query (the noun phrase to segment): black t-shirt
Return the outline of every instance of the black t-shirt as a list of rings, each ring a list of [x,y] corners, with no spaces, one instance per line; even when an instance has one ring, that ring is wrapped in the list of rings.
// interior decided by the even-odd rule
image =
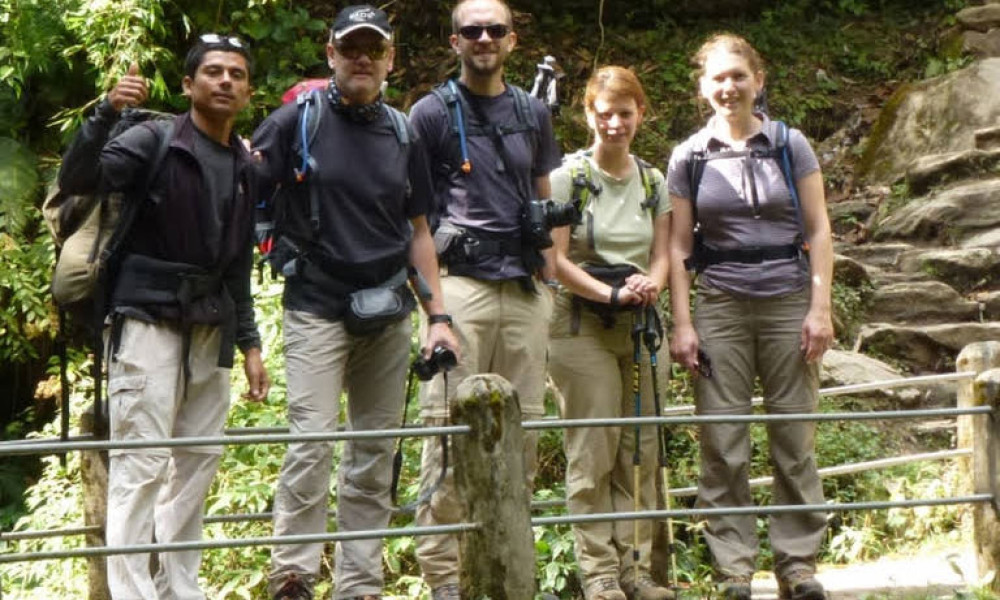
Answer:
[[[534,113],[539,129],[503,135],[501,139],[510,171],[501,168],[503,161],[490,137],[486,135],[468,135],[467,142],[472,169],[468,174],[460,172],[457,135],[452,131],[449,110],[434,94],[428,94],[413,106],[410,113],[413,126],[425,146],[435,174],[436,198],[439,214],[455,225],[470,230],[520,237],[520,217],[526,189],[534,196],[534,178],[546,176],[561,163],[560,151],[554,137],[548,109],[536,98],[530,98],[530,108]],[[509,88],[507,92],[493,97],[475,96],[463,90],[481,109],[490,126],[499,125],[512,126],[518,123],[515,98]],[[476,277],[491,280],[511,279],[527,275],[519,256],[488,256],[477,262],[473,270]],[[463,114],[466,124],[482,126],[472,110],[473,114]]]
[[[308,149],[315,163],[305,183],[296,183],[294,170],[301,166],[301,159],[292,146],[300,137],[297,104],[290,103],[278,109],[263,122],[254,134],[253,148],[261,153],[262,198],[270,198],[279,187],[278,201],[283,202],[287,217],[282,230],[307,251],[311,263],[352,290],[374,286],[387,280],[406,264],[412,229],[409,219],[428,214],[433,201],[433,191],[425,152],[410,130],[408,145],[401,145],[387,113],[374,123],[358,123],[332,110],[325,98],[319,103],[323,112],[317,133]],[[306,277],[293,276],[286,281],[285,307],[337,319],[341,310],[330,307],[330,289]],[[316,189],[319,227],[314,229],[310,223],[310,186]]]
[[[209,247],[218,249],[221,245],[221,234],[224,229],[224,225],[230,212],[235,188],[235,156],[231,148],[223,145],[212,139],[195,127],[194,146],[196,155],[204,170],[205,180],[209,194],[207,199],[213,208],[209,213],[213,216],[214,226],[210,229],[217,239],[209,240]]]

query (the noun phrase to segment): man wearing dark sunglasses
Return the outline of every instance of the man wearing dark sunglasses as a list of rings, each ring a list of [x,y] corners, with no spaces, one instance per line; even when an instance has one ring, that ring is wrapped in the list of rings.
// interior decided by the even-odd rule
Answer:
[[[401,414],[410,347],[413,298],[406,286],[406,267],[412,265],[425,279],[432,294],[421,301],[432,323],[425,335],[425,355],[440,346],[456,351],[458,345],[450,329],[439,286],[437,263],[427,218],[434,196],[426,154],[402,114],[383,103],[380,88],[393,64],[392,27],[385,12],[367,5],[343,8],[332,25],[327,54],[334,76],[325,90],[277,109],[257,128],[253,144],[261,159],[263,198],[270,198],[277,187],[276,210],[285,212],[276,227],[274,261],[285,276],[284,328],[289,424],[292,433],[332,432],[339,424],[341,391],[346,391],[348,429],[369,430],[396,427]],[[390,485],[394,439],[345,441],[340,462],[337,489],[337,530],[341,532],[386,529],[391,515]],[[275,494],[274,533],[280,536],[326,532],[333,443],[292,443],[288,448]],[[383,586],[381,539],[338,542],[335,553],[335,599],[380,599]],[[324,544],[275,545],[268,590],[274,600],[312,600],[320,570]],[[398,293],[400,318],[365,334],[351,329],[356,297],[377,288]],[[321,111],[311,143],[302,132],[308,129],[304,109]]]
[[[504,63],[517,42],[509,6],[499,0],[463,0],[453,9],[450,45],[460,61],[460,76],[417,102],[409,115],[421,141],[426,145],[435,176],[437,232],[435,238],[443,266],[442,288],[446,305],[452,311],[463,357],[448,379],[448,391],[442,376],[436,376],[422,394],[421,417],[428,426],[449,423],[446,399],[454,397],[456,385],[472,374],[490,372],[505,376],[517,390],[524,419],[543,417],[549,317],[553,306],[550,292],[535,279],[549,271],[537,249],[522,238],[522,212],[529,201],[550,198],[548,173],[560,164],[560,153],[553,136],[550,114],[542,103],[504,80]],[[417,537],[417,558],[434,600],[459,599],[459,546],[455,534]],[[418,507],[416,517],[420,526],[462,522],[463,512],[450,474],[428,503]],[[444,462],[441,446],[436,440],[425,442],[421,467],[421,487],[424,492],[433,487]],[[525,432],[525,461],[530,485],[535,469],[537,434]]]
[[[108,140],[124,109],[142,104],[148,98],[148,85],[134,65],[87,120],[65,156],[59,182],[65,193],[124,193],[124,203],[138,209],[124,242],[120,265],[111,284],[108,381],[111,441],[152,441],[186,437],[221,436],[230,403],[230,375],[235,345],[243,351],[249,400],[263,401],[270,385],[262,361],[251,295],[254,168],[249,154],[233,131],[234,120],[251,96],[251,61],[245,45],[237,38],[206,34],[187,52],[182,87],[191,109],[178,117],[143,122]],[[110,450],[106,534],[108,547],[200,540],[205,499],[223,449],[218,446]],[[200,550],[160,553],[155,577],[150,574],[150,554],[113,555],[107,558],[107,578],[114,600],[206,599],[198,584]]]

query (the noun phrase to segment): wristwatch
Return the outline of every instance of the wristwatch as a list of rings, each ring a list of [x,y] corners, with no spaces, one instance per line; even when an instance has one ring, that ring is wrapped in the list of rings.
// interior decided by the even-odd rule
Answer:
[[[431,325],[442,323],[444,323],[451,327],[453,326],[453,321],[452,316],[448,314],[443,313],[441,314],[434,314],[428,315],[428,323]]]

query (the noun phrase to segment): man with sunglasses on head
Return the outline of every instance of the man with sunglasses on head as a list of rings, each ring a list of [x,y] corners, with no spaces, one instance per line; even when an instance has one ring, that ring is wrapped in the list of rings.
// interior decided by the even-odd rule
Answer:
[[[264,400],[270,384],[263,365],[250,290],[252,264],[254,167],[250,156],[232,128],[236,117],[251,97],[251,59],[242,40],[205,33],[189,51],[184,64],[183,93],[190,99],[190,111],[169,120],[142,123],[109,140],[109,135],[124,108],[144,103],[149,87],[134,64],[85,123],[64,158],[59,183],[64,193],[125,192],[125,202],[142,202],[127,236],[119,269],[111,285],[109,388],[110,439],[114,442],[221,436],[230,402],[230,377],[235,345],[242,349],[250,400]],[[204,502],[222,453],[221,445],[111,450],[109,468],[106,541],[110,547],[196,541],[201,538]],[[107,558],[108,583],[113,600],[204,600],[198,581],[201,551],[160,552],[155,576],[151,575],[149,554],[112,555]],[[136,189],[148,192],[142,197],[132,197]]]
[[[524,232],[522,216],[529,201],[550,198],[549,172],[560,164],[560,153],[553,135],[550,114],[541,102],[504,81],[504,63],[517,42],[510,7],[500,0],[462,0],[453,9],[450,43],[460,62],[459,80],[446,83],[414,105],[409,116],[433,164],[437,196],[435,240],[443,268],[441,283],[446,305],[451,309],[463,357],[446,382],[440,374],[423,390],[421,417],[426,425],[441,425],[449,423],[448,402],[460,382],[471,374],[492,372],[506,377],[517,390],[524,419],[543,417],[549,318],[552,310],[551,292],[536,279],[552,272],[543,259],[542,245],[533,244]],[[417,558],[434,600],[459,599],[459,543],[455,534],[417,537]],[[445,481],[416,513],[418,525],[431,525],[461,522],[463,515],[450,467]],[[437,439],[425,438],[421,468],[421,491],[432,489],[443,466],[443,448]],[[525,432],[525,459],[529,490],[536,466],[537,432]]]
[[[300,119],[307,97],[279,108],[261,124],[254,137],[254,148],[260,154],[266,199],[279,186],[275,209],[280,215],[271,263],[285,275],[284,326],[289,422],[291,433],[330,433],[338,428],[341,390],[347,391],[347,420],[349,430],[375,430],[399,426],[410,347],[413,298],[406,286],[407,265],[414,267],[427,283],[431,295],[422,297],[423,307],[435,323],[425,335],[425,356],[437,347],[458,349],[441,298],[434,247],[426,217],[434,197],[427,158],[403,115],[383,103],[380,88],[393,64],[392,28],[386,13],[367,5],[344,8],[334,20],[326,53],[334,74],[327,89],[312,97],[308,109],[321,111],[314,137]],[[390,487],[394,439],[353,439],[345,442],[338,473],[337,531],[342,532],[385,529],[391,516]],[[278,536],[326,532],[333,442],[290,443],[279,478],[274,505],[274,533]],[[338,542],[335,553],[335,598],[379,599],[383,586],[381,539]],[[270,597],[279,600],[311,600],[320,571],[323,543],[274,546],[269,584]],[[402,300],[399,318],[365,335],[352,327],[357,297],[379,287],[396,289]]]

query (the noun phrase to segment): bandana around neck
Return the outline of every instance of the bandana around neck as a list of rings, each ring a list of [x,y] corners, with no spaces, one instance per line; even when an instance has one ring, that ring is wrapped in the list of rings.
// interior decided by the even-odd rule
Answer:
[[[378,120],[382,116],[383,107],[382,94],[380,93],[374,102],[366,104],[350,104],[344,103],[343,98],[334,80],[331,78],[328,90],[328,98],[334,111],[343,115],[350,120],[357,123],[366,124],[372,123]]]

